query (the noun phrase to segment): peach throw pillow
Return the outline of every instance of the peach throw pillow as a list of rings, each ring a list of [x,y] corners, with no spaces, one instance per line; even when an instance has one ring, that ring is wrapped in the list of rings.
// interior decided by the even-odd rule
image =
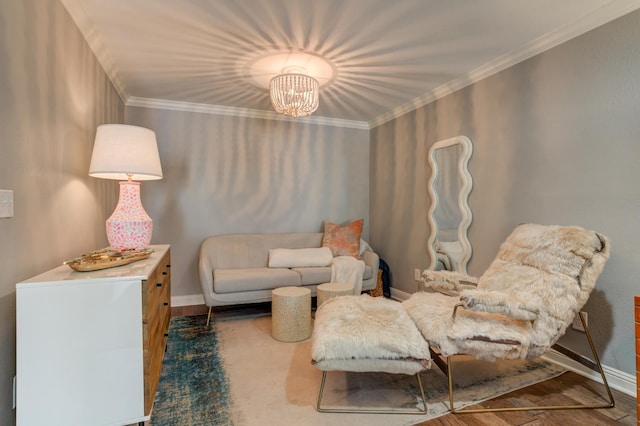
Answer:
[[[324,224],[324,233],[322,242],[322,246],[330,248],[334,256],[352,256],[360,260],[359,252],[359,248],[364,219],[360,219],[343,226],[327,221]]]

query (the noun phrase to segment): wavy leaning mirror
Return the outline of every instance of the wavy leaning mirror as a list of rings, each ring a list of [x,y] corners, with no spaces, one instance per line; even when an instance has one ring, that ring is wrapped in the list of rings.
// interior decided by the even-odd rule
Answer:
[[[468,203],[468,199],[473,183],[471,175],[468,169],[468,164],[473,150],[471,140],[463,135],[436,142],[429,148],[428,159],[431,169],[428,187],[429,195],[432,201],[428,213],[428,221],[431,231],[428,241],[427,247],[430,260],[430,270],[449,270],[467,274],[467,266],[472,254],[472,249],[468,236],[468,229],[472,221],[472,213]]]

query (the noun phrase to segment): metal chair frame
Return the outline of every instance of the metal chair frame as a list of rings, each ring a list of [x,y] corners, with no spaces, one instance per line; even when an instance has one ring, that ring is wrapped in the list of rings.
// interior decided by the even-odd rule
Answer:
[[[373,409],[353,409],[331,408],[322,408],[321,405],[326,381],[327,371],[323,371],[321,384],[316,407],[318,412],[329,413],[349,413],[372,414],[427,414],[428,408],[424,390],[419,373],[415,374],[420,392],[420,396],[424,407],[422,410],[418,409],[414,410],[405,410],[397,409],[399,410]]]
[[[205,327],[209,327],[209,325],[211,317],[212,310],[212,306],[209,306],[207,318]]]
[[[616,405],[610,388],[606,378],[586,321],[583,316],[582,312],[579,312],[579,316],[585,331],[585,333],[595,361],[596,371],[600,373],[604,387],[608,396],[608,402],[601,404],[569,405],[535,406],[506,407],[502,408],[462,409],[456,409],[454,403],[453,383],[452,362],[452,357],[457,355],[448,356],[446,365],[447,369],[446,374],[448,377],[449,397],[450,411],[455,414],[475,413],[496,412],[519,411],[550,410],[577,409],[589,409],[612,408]],[[440,366],[437,362],[435,363]]]

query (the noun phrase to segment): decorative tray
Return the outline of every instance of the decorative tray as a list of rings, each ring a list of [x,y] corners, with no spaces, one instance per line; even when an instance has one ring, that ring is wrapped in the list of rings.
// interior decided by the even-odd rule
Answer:
[[[65,261],[64,264],[76,271],[83,272],[87,272],[110,268],[124,265],[150,257],[154,250],[149,248],[145,249],[117,250],[105,249],[84,254],[80,257]]]

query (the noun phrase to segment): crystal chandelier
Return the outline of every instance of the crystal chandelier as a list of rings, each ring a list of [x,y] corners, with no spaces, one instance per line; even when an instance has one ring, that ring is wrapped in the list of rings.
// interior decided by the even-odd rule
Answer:
[[[319,84],[316,79],[306,74],[306,69],[299,67],[285,67],[280,75],[273,78],[270,82],[270,95],[272,104],[276,112],[294,117],[302,117],[311,115],[318,108],[319,102]]]

